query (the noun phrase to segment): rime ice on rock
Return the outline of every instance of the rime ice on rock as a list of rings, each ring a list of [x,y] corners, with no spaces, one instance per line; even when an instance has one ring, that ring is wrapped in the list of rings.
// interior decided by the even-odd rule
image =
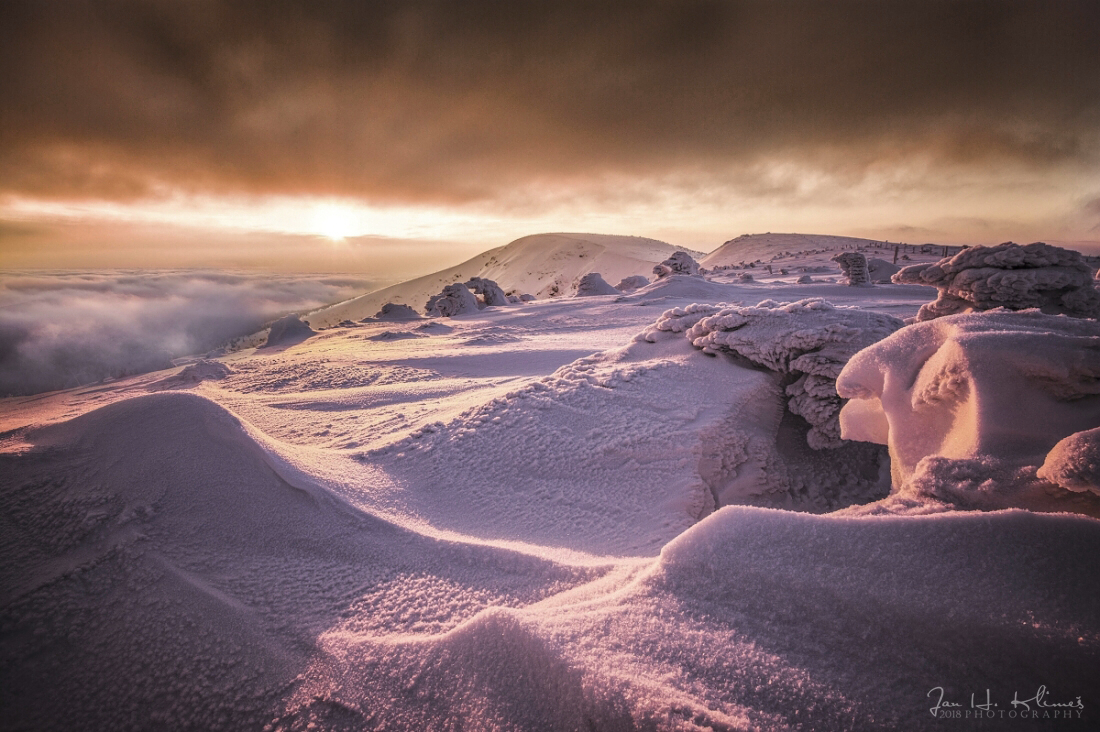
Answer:
[[[649,284],[649,280],[645,276],[639,275],[632,275],[624,278],[614,287],[622,292],[631,292]]]
[[[836,383],[839,394],[850,399],[840,417],[843,438],[889,445],[894,498],[913,507],[937,502],[971,508],[1019,507],[1098,514],[1100,503],[1093,497],[1065,491],[1097,491],[1100,426],[1100,322],[1048,315],[1035,311],[997,311],[948,316],[914,324],[857,354],[846,364]]]
[[[855,308],[837,307],[819,298],[789,303],[779,303],[769,300],[752,307],[695,304],[685,308],[675,308],[665,312],[642,336],[648,341],[656,331],[684,332],[693,345],[708,353],[727,352],[795,380],[786,387],[789,411],[806,419],[810,426],[806,441],[814,450],[842,446],[838,417],[843,401],[836,393],[835,380],[849,358],[858,351],[884,338],[903,326],[902,321],[894,317]]]
[[[493,280],[479,277],[473,277],[465,283],[466,287],[473,291],[474,294],[481,296],[485,306],[499,306],[509,304],[509,301],[502,288]]]
[[[309,326],[308,321],[302,321],[298,313],[291,313],[275,321],[270,327],[268,338],[263,347],[271,347],[276,345],[297,343],[316,334]]]
[[[862,253],[854,252],[843,252],[832,257],[831,261],[837,262],[840,266],[844,275],[847,277],[849,286],[855,286],[866,285],[870,283],[867,259]]]
[[[807,274],[803,274],[798,277],[795,284],[810,284],[814,282],[813,278]]]
[[[593,296],[615,294],[622,294],[619,290],[607,283],[598,272],[589,272],[578,279],[574,296],[579,297]]]
[[[653,272],[657,279],[663,278],[672,275],[699,275],[699,265],[690,255],[682,251],[677,251],[668,258],[654,267]]]
[[[1100,293],[1095,288],[1091,269],[1078,252],[1037,242],[1023,246],[1009,242],[992,247],[973,247],[933,264],[908,265],[892,277],[894,283],[927,285],[938,288],[938,299],[922,306],[917,316],[919,322],[953,314],[1004,307],[1013,310],[1038,308],[1045,313],[1091,318],[1100,317]]]
[[[479,308],[479,304],[475,295],[464,283],[454,283],[445,286],[441,293],[430,298],[425,307],[425,311],[428,316],[449,317],[470,313],[477,312]]]

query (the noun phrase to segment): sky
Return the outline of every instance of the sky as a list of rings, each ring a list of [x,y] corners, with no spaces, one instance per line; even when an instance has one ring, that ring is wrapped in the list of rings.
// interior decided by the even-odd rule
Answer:
[[[0,4],[0,268],[213,267],[278,271],[354,272],[391,280],[431,271],[528,234],[557,230],[633,234],[707,251],[740,234],[773,231],[855,235],[916,243],[1073,242],[1099,252],[1100,232],[1100,4],[1091,0],[671,2],[433,2],[161,0],[7,0]]]

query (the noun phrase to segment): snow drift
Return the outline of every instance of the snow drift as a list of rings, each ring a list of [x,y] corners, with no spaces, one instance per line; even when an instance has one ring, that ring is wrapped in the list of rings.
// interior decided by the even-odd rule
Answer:
[[[1078,252],[1037,242],[1023,246],[1009,242],[993,247],[973,247],[933,264],[922,264],[905,267],[892,277],[894,283],[927,285],[938,288],[938,298],[920,309],[916,320],[923,321],[952,314],[1003,307],[1015,310],[1037,308],[1047,313],[1093,318],[1100,317],[1100,293],[1095,288],[1091,269]]]
[[[1080,492],[1091,485],[1096,427],[1100,426],[1100,322],[1048,315],[1036,311],[1012,312],[1001,310],[941,317],[909,326],[852,357],[837,379],[837,392],[850,400],[840,415],[843,437],[886,444],[890,449],[894,506],[914,510],[942,505],[976,508],[1028,507],[1043,510],[1073,510],[1100,516],[1100,504],[1092,494]]]

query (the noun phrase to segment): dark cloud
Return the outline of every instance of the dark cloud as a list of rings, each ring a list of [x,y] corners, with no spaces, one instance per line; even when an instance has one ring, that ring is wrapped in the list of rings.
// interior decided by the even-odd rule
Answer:
[[[653,175],[686,168],[751,171],[763,161],[785,158],[856,177],[869,165],[919,158],[942,166],[1008,163],[1038,167],[1097,164],[1100,123],[1100,4],[1090,0],[973,0],[921,2],[502,2],[226,1],[7,0],[0,9],[0,187],[26,195],[128,198],[156,193],[162,185],[217,191],[344,193],[394,199],[452,201],[496,196],[509,187],[539,180],[574,180],[607,173]]]
[[[252,274],[225,272],[144,272],[83,272],[9,273],[0,278],[0,396],[34,393],[168,367],[172,357],[200,353],[260,329],[263,324],[287,312],[313,309],[372,289],[366,280],[344,276]]]

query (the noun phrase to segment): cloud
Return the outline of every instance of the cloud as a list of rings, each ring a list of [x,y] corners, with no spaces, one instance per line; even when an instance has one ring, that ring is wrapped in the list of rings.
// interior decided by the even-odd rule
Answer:
[[[968,167],[1087,168],[1100,162],[1100,4],[1083,0],[790,2],[362,2],[358,0],[282,0],[267,3],[149,0],[10,0],[0,12],[0,186],[18,195],[133,199],[180,187],[203,191],[364,196],[380,200],[454,202],[495,200],[520,186],[614,176],[659,176],[694,169],[759,176],[777,160],[857,179],[871,168],[921,159],[934,171]]]
[[[204,352],[239,336],[255,332],[265,323],[284,313],[311,309],[374,289],[365,279],[349,276],[253,274],[225,272],[101,272],[9,273],[0,278],[0,396],[25,394],[80,385],[98,380],[168,367],[173,357]]]

